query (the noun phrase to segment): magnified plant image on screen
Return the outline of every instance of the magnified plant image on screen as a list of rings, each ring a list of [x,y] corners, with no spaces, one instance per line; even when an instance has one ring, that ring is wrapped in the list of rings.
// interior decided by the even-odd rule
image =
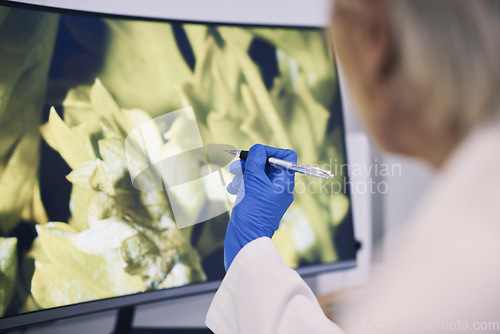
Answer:
[[[223,244],[227,223],[236,196],[216,193],[213,183],[202,178],[203,168],[194,168],[190,177],[201,180],[186,186],[176,196],[160,190],[145,191],[133,185],[131,174],[133,166],[149,163],[147,158],[126,151],[126,138],[139,125],[187,107],[193,114],[149,127],[141,146],[160,157],[184,153],[194,142],[188,125],[195,121],[203,145],[223,144],[246,150],[256,143],[296,150],[300,162],[337,170],[345,164],[344,138],[333,55],[322,29],[304,28],[244,26],[137,20],[109,16],[105,17],[49,13],[22,8],[0,7],[0,317],[88,301],[221,279],[224,275]],[[272,239],[284,259],[293,268],[341,260],[335,236],[349,214],[350,203],[342,185],[334,189],[322,185],[327,181],[297,174],[295,200]],[[228,209],[201,223],[177,228],[173,206],[194,220],[207,210],[209,200]],[[223,163],[219,168],[221,177],[227,183],[232,178]],[[192,155],[188,162],[196,166],[207,157]],[[158,171],[162,183],[168,184],[174,176]]]

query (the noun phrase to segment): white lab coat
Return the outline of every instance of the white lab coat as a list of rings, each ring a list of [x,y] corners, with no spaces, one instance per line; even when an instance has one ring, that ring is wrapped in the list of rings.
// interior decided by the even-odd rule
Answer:
[[[438,332],[454,332],[461,328],[463,332],[480,332],[475,327],[492,326],[480,333],[500,332],[496,327],[500,321],[500,127],[497,123],[477,129],[452,155],[411,221],[396,236],[400,246],[394,248],[392,256],[385,260],[381,270],[376,274],[363,298],[346,305],[340,326],[348,333],[368,333],[429,331]],[[207,326],[217,334],[236,334],[342,333],[341,329],[324,315],[313,293],[297,273],[285,264],[269,238],[260,238],[246,245],[237,255],[213,300],[206,319]]]

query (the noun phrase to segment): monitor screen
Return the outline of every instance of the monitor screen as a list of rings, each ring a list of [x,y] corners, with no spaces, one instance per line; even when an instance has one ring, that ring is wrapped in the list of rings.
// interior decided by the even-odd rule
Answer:
[[[332,180],[323,180],[301,175],[296,176],[295,201],[283,218],[273,241],[284,260],[305,275],[354,265],[355,254],[349,186],[347,179],[343,121],[338,81],[331,49],[322,28],[263,26],[172,21],[58,10],[38,6],[18,5],[0,2],[0,326],[5,319],[51,310],[69,315],[119,305],[105,302],[120,299],[120,305],[171,297],[170,291],[177,291],[177,296],[214,289],[224,276],[223,245],[226,227],[235,198],[223,190],[232,177],[227,166],[233,159],[223,151],[228,147],[247,149],[257,143],[296,150],[300,162],[327,168],[339,177]],[[57,313],[47,314],[43,319],[58,318]]]

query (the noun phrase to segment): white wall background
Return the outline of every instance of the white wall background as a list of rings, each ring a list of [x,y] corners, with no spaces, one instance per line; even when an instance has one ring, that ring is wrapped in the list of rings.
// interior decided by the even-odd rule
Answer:
[[[346,272],[325,274],[307,281],[319,295],[339,290],[348,286],[368,283],[371,264],[383,261],[383,257],[372,260],[372,244],[378,244],[384,235],[404,222],[432,179],[432,173],[424,165],[414,161],[390,156],[382,156],[370,146],[370,142],[356,118],[354,108],[344,89],[344,100],[349,159],[351,163],[366,164],[376,163],[401,164],[401,174],[385,177],[370,175],[361,175],[352,180],[353,183],[364,182],[373,177],[377,182],[387,182],[390,191],[386,194],[353,193],[353,203],[356,237],[364,244],[359,259],[359,268]],[[140,16],[150,16],[168,18],[266,24],[271,23],[285,25],[325,26],[328,21],[330,4],[329,0],[276,0],[272,1],[262,0],[243,1],[227,0],[174,0],[110,1],[90,0],[83,2],[60,0],[29,0],[24,2],[61,7]],[[136,312],[135,326],[203,326],[205,315],[214,294],[205,294],[196,296],[141,306]],[[113,327],[116,311],[110,311],[97,314],[65,320],[16,333],[50,334],[67,333],[109,333]],[[382,244],[383,250],[382,254],[393,251],[390,244]]]

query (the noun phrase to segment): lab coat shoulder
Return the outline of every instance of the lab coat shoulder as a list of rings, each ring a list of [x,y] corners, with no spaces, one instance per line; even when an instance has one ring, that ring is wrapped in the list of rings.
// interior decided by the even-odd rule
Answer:
[[[498,324],[500,305],[500,267],[497,259],[500,252],[500,217],[499,213],[500,193],[500,152],[495,148],[500,142],[500,124],[494,123],[479,128],[460,145],[437,176],[434,183],[406,226],[390,238],[391,251],[386,257],[380,272],[372,277],[370,287],[361,302],[344,305],[342,320],[343,328],[350,333],[379,332],[394,332],[394,328],[410,331],[419,328],[437,332],[448,332],[454,326],[471,329],[482,321],[483,325],[489,322]]]
[[[207,326],[215,333],[219,334],[232,333],[288,334],[299,333],[342,333],[342,331],[324,315],[316,298],[308,286],[297,273],[285,263],[269,238],[264,237],[255,240],[246,245],[236,256],[212,302],[206,320]]]

